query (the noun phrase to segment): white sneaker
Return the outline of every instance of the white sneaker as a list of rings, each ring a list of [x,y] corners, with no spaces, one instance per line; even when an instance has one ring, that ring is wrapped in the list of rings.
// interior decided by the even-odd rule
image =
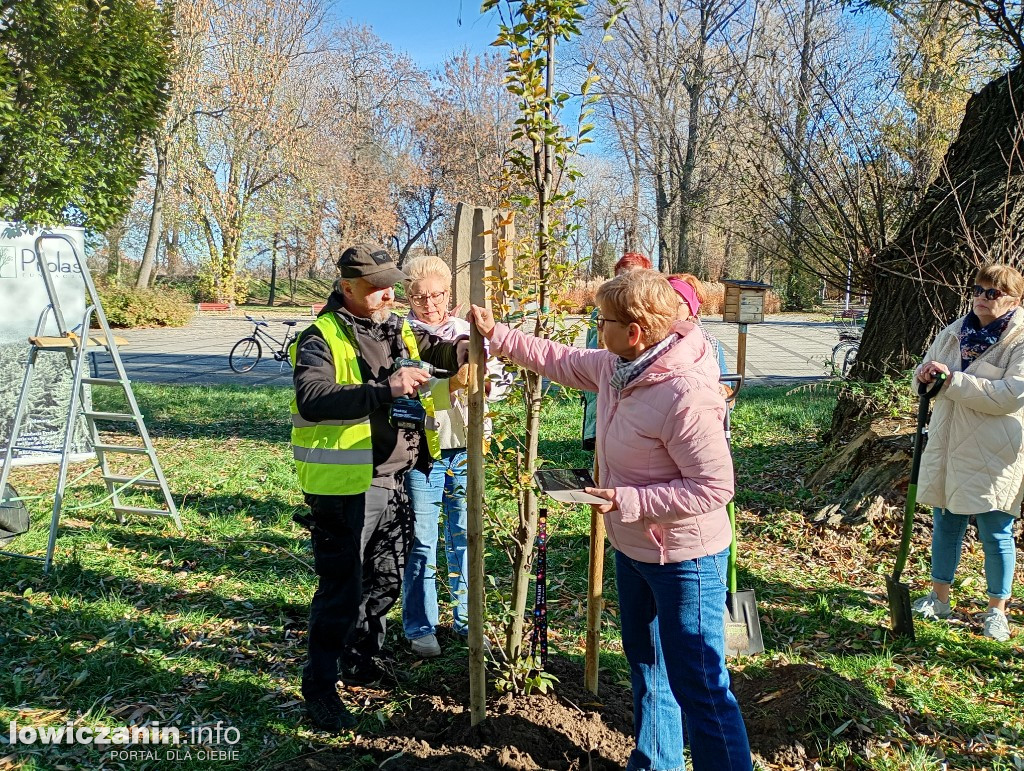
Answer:
[[[442,650],[435,635],[429,634],[409,641],[413,652],[421,658],[431,658],[441,656]]]
[[[924,618],[945,619],[952,615],[951,602],[941,602],[933,589],[927,596],[918,599],[912,605],[913,610],[919,615]]]
[[[982,614],[983,624],[983,635],[998,641],[1005,641],[1009,639],[1010,635],[1010,630],[1007,617],[1003,612],[996,608],[989,608],[986,612]]]

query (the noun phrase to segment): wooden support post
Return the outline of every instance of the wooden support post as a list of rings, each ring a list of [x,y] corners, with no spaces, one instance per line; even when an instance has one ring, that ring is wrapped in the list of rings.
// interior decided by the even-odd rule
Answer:
[[[747,341],[747,330],[748,326],[745,322],[738,325],[739,330],[738,334],[737,357],[737,371],[740,375],[745,377],[745,364]]]
[[[599,660],[601,637],[601,622],[604,603],[603,598],[603,575],[605,551],[604,543],[605,533],[603,515],[592,510],[591,519],[588,581],[587,622],[584,684],[587,689],[596,695],[598,694]],[[600,471],[595,451],[594,478],[596,483],[600,485]]]
[[[470,338],[467,444],[468,460],[467,500],[468,598],[468,629],[471,725],[476,725],[486,717],[486,674],[483,642],[485,613],[483,512],[485,483],[484,470],[484,386],[486,371],[483,338],[473,325]],[[469,302],[481,306],[486,304],[484,274],[492,225],[490,208],[475,207],[468,213],[460,203],[456,221],[472,225],[472,249],[469,261]]]
[[[474,207],[460,202],[456,207],[452,249],[451,268],[453,276],[452,287],[452,300],[454,309],[463,317],[467,311],[471,298],[470,262],[472,258],[474,233],[473,222]]]

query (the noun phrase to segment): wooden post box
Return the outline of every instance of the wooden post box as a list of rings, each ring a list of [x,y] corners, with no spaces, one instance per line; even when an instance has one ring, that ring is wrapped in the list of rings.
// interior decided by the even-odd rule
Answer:
[[[764,321],[764,315],[765,295],[772,285],[751,281],[726,280],[722,282],[725,286],[724,321],[743,324],[752,323],[759,323]]]
[[[760,323],[764,321],[765,296],[771,285],[758,282],[724,279],[725,295],[723,314],[724,321],[738,324],[737,370],[741,376],[745,376],[745,366],[747,335],[747,325],[751,323]]]

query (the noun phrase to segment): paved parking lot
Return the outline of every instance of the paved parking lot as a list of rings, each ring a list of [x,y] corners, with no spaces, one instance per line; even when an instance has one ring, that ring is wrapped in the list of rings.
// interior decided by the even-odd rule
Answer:
[[[199,314],[186,327],[174,329],[147,329],[119,330],[118,335],[130,343],[120,350],[130,377],[138,381],[184,384],[220,384],[289,386],[291,382],[290,368],[273,360],[266,348],[260,363],[250,373],[236,374],[228,366],[228,355],[234,343],[249,334],[253,326],[241,316],[210,315]],[[832,348],[838,340],[838,332],[833,324],[814,317],[797,314],[779,314],[761,324],[749,325],[746,373],[749,384],[790,384],[817,380],[825,377]],[[728,366],[735,369],[738,326],[708,319],[704,324],[724,345]],[[280,339],[286,328],[279,319],[268,319],[270,332]],[[111,367],[106,357],[98,357],[98,371],[109,375]],[[299,330],[311,323],[312,317],[296,315]]]

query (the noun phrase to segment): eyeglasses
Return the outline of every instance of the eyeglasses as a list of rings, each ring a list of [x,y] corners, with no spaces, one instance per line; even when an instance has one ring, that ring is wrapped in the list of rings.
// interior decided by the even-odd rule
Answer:
[[[447,295],[449,291],[444,291],[427,294],[410,295],[409,298],[412,303],[421,306],[425,306],[429,303],[434,305],[440,304]]]
[[[604,327],[607,322],[620,323],[626,323],[620,321],[616,319],[607,318],[602,316],[597,316],[596,321],[596,326],[599,331],[603,331]]]
[[[981,296],[990,301],[994,301],[1004,296],[1007,296],[1007,293],[994,288],[989,288],[987,289],[977,284],[972,287],[973,296],[976,298]]]

